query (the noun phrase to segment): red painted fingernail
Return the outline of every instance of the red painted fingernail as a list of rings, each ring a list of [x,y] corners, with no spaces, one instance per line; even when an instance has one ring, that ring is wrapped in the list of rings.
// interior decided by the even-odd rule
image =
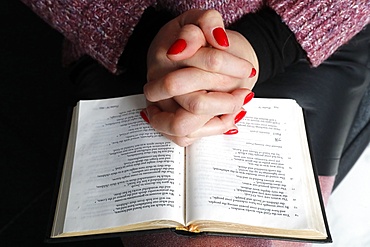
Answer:
[[[255,94],[252,92],[250,92],[245,98],[243,104],[244,105],[251,101],[254,97]]]
[[[187,44],[185,40],[183,39],[179,39],[175,41],[172,45],[167,52],[168,55],[175,55],[180,53],[186,48]]]
[[[213,35],[215,39],[220,46],[227,47],[229,46],[229,43],[228,38],[224,29],[220,27],[219,28],[215,28],[213,31]]]
[[[235,117],[234,120],[235,124],[236,124],[245,117],[245,116],[247,112],[244,110],[240,111]]]
[[[255,76],[256,74],[256,69],[254,68],[252,68],[249,78],[251,78]]]
[[[146,110],[142,110],[141,112],[140,110],[140,115],[145,122],[149,123],[149,119],[145,111]]]
[[[238,133],[238,129],[232,129],[224,133],[226,135],[233,135]]]

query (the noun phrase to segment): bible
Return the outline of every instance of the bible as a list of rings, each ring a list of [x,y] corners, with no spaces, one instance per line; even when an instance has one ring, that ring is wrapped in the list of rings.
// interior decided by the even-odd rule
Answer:
[[[331,240],[316,174],[311,160],[305,128],[303,111],[293,99],[265,99],[255,98],[245,106],[247,116],[237,124],[240,133],[233,135],[221,135],[202,138],[186,148],[178,146],[157,132],[139,116],[140,110],[146,107],[145,97],[141,94],[119,98],[81,101],[74,108],[58,191],[50,238],[59,239],[81,236],[99,236],[106,234],[166,229],[208,234],[233,234],[246,236],[293,239],[314,242],[330,242]]]

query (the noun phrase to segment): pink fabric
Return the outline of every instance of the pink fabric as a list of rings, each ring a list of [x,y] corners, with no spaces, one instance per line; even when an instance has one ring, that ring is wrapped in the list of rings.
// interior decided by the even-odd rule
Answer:
[[[66,37],[65,52],[64,57],[67,62],[72,61],[83,54],[88,54],[99,62],[113,73],[117,72],[117,64],[120,57],[128,40],[145,9],[154,4],[154,0],[143,0],[139,1],[123,0],[92,0],[88,1],[82,0],[57,0],[53,1],[45,0],[21,0],[25,3],[35,12],[54,28],[60,32]]]
[[[313,246],[309,243],[295,242],[271,240],[249,238],[237,237],[207,236],[192,237],[192,238],[182,236],[169,232],[163,232],[161,233],[153,233],[134,235],[128,235],[121,238],[125,247],[135,246],[158,247],[168,246],[185,247],[212,247],[216,246],[233,247],[305,247]],[[319,182],[325,206],[327,203],[333,187],[335,176],[319,176]]]
[[[190,9],[215,9],[221,13],[223,17],[226,26],[234,22],[247,13],[255,12],[264,6],[263,1],[259,0],[230,0],[225,3],[225,1],[221,1],[187,0],[182,0],[176,1],[176,4],[172,4],[175,2],[172,0],[158,0],[158,8],[162,8],[170,10],[173,14],[178,15]]]
[[[309,59],[313,66],[317,66],[325,60],[343,44],[345,43],[361,30],[370,20],[370,0],[357,1],[351,0],[334,0],[328,1],[306,0],[301,1],[297,0],[284,1],[280,0],[269,0],[267,4],[281,16],[283,20],[295,34],[296,38],[306,52]]]
[[[70,43],[65,45],[67,49],[65,55],[66,61],[71,61],[82,54],[87,54],[96,59],[113,73],[117,73],[117,64],[127,42],[142,14],[148,6],[164,7],[178,14],[192,8],[210,9],[214,8],[221,12],[227,25],[233,22],[245,14],[256,11],[266,4],[276,11],[295,34],[298,41],[307,53],[308,58],[314,66],[318,65],[334,52],[337,48],[346,42],[362,29],[370,20],[370,0],[355,1],[351,0],[232,0],[225,1],[193,0],[143,0],[139,1],[123,0],[57,0],[53,1],[47,0],[22,0],[46,21],[65,36]]]
[[[319,176],[319,182],[323,199],[324,205],[326,206],[329,200],[329,198],[331,194],[335,180],[335,176]]]
[[[126,237],[122,237],[123,247],[130,247],[142,246],[151,247],[164,247],[162,246],[171,247],[213,247],[217,246],[228,247],[308,247],[313,245],[309,243],[298,242],[278,241],[268,240],[253,238],[236,237],[214,236],[206,236],[192,237],[180,236],[176,234],[168,232],[164,232],[162,233],[150,234],[137,236],[133,235]]]

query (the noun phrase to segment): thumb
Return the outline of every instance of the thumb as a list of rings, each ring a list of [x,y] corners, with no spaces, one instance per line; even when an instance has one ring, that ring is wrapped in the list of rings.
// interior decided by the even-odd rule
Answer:
[[[223,20],[221,15],[218,11],[214,10],[189,10],[179,17],[180,25],[184,26],[188,24],[192,24],[198,26],[202,31],[208,44],[218,49],[226,49],[229,45],[228,37],[225,31]]]
[[[168,58],[172,60],[177,61],[189,58],[195,54],[200,47],[208,45],[218,49],[224,50],[229,46],[229,42],[224,26],[221,14],[215,10],[204,10],[194,9],[186,12],[175,19],[177,21],[181,29],[176,40],[169,49],[167,53]]]

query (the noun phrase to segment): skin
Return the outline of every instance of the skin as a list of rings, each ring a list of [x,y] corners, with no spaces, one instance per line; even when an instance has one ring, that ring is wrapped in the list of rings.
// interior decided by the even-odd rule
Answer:
[[[236,128],[234,120],[235,116],[240,112],[245,98],[251,91],[258,77],[258,61],[255,53],[249,42],[240,34],[234,31],[224,29],[223,21],[221,15],[216,10],[190,10],[179,16],[168,23],[161,29],[153,41],[149,49],[147,62],[148,66],[148,71],[147,75],[148,81],[144,88],[144,93],[148,101],[148,106],[144,111],[152,127],[176,143],[181,146],[188,146],[196,140],[205,136],[221,134]],[[212,31],[217,28],[221,28],[226,32],[228,45],[220,45],[215,38]],[[185,40],[186,47],[175,54],[167,54],[170,47],[179,39]],[[253,68],[257,71],[256,76],[250,77]]]

